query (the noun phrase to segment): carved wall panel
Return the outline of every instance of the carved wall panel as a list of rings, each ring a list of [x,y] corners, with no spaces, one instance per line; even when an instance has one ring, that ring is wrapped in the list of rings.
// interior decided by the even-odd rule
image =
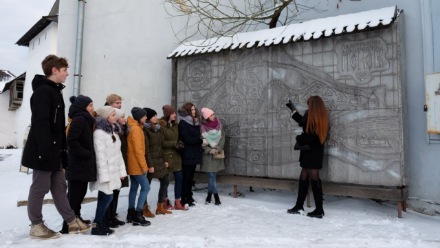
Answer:
[[[404,184],[404,160],[402,94],[404,90],[401,74],[400,40],[397,25],[392,25],[390,28],[305,42],[299,42],[276,46],[233,51],[188,57],[178,59],[177,68],[177,100],[179,106],[187,101],[193,102],[198,108],[205,107],[212,108],[223,122],[227,131],[227,173],[239,175],[279,178],[298,178],[300,170],[298,159],[299,152],[293,150],[295,138],[301,131],[284,105],[290,98],[302,114],[306,109],[308,96],[319,95],[323,98],[330,113],[330,129],[325,149],[326,157],[321,175],[324,180],[347,183],[395,186]]]

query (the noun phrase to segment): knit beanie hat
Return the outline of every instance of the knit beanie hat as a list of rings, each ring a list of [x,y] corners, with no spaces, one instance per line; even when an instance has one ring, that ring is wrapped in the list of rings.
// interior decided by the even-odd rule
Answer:
[[[204,119],[208,119],[213,113],[214,115],[214,111],[208,108],[202,108],[201,111],[202,114]]]
[[[135,120],[140,121],[143,117],[147,115],[146,111],[144,109],[137,107],[133,107],[131,110],[132,115]]]
[[[170,115],[171,116],[174,113],[176,113],[175,108],[171,107],[173,106],[168,105],[164,105],[162,108],[164,117],[168,119]]]
[[[114,108],[110,106],[105,106],[101,107],[96,110],[97,116],[100,116],[106,119],[111,115],[114,110]]]
[[[116,113],[116,118],[119,119],[126,113],[121,109],[115,108],[114,109]]]
[[[154,110],[150,108],[143,108],[146,112],[147,120],[149,120],[156,115],[157,115],[157,112]]]
[[[75,105],[85,110],[90,103],[93,102],[91,98],[87,96],[81,95],[77,95],[79,96],[71,96],[69,99],[73,106],[74,105]]]

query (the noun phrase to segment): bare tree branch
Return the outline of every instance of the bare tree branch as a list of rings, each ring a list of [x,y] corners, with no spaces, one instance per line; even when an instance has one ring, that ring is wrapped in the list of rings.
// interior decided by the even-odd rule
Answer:
[[[244,30],[248,31],[257,29],[264,25],[273,28],[279,25],[286,25],[293,22],[300,14],[311,10],[320,11],[317,7],[321,0],[311,0],[307,1],[293,0],[163,0],[166,11],[171,18],[181,18],[186,17],[186,22],[182,22],[174,23],[172,27],[176,37],[181,43],[187,42],[192,38],[197,37],[207,39],[217,36],[227,37],[231,37],[235,34]],[[282,16],[282,21],[279,20]]]

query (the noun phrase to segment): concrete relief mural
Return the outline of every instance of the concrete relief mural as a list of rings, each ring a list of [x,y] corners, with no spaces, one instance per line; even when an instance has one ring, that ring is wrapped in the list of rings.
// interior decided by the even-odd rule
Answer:
[[[300,152],[292,150],[296,136],[302,131],[291,118],[290,112],[285,105],[289,98],[293,101],[300,113],[305,113],[309,96],[320,95],[325,102],[330,114],[330,130],[326,144],[326,156],[322,177],[328,181],[374,185],[401,185],[403,176],[403,146],[400,73],[397,55],[392,47],[399,46],[396,27],[383,31],[369,31],[368,36],[355,34],[340,38],[329,38],[325,41],[319,40],[304,43],[290,44],[265,48],[247,49],[178,59],[178,83],[177,98],[179,106],[186,101],[192,101],[199,107],[211,107],[223,122],[227,130],[227,166],[226,173],[251,176],[279,178],[298,178],[300,169],[298,160]],[[314,50],[313,46],[322,47],[319,51]],[[302,49],[306,46],[312,46],[312,49]],[[387,32],[392,33],[383,36]]]
[[[366,83],[372,81],[372,73],[379,71],[384,71],[389,68],[389,62],[385,56],[388,49],[384,40],[379,37],[372,38],[359,41],[340,40],[336,46],[336,51],[338,63],[338,71],[343,75],[351,75],[355,81],[360,84]]]

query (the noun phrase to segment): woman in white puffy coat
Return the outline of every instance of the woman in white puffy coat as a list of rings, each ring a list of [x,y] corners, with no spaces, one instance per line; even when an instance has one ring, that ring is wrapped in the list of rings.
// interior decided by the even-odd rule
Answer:
[[[116,114],[113,107],[105,106],[96,110],[97,115],[96,120],[96,129],[94,133],[94,147],[96,155],[97,175],[97,181],[90,184],[90,190],[98,190],[98,199],[95,219],[96,227],[92,229],[92,235],[108,235],[114,232],[113,230],[109,228],[104,220],[104,216],[107,209],[113,198],[113,190],[121,188],[121,179],[127,176],[124,162],[120,148],[121,146],[121,142],[119,137],[114,131],[114,124],[117,120]]]

